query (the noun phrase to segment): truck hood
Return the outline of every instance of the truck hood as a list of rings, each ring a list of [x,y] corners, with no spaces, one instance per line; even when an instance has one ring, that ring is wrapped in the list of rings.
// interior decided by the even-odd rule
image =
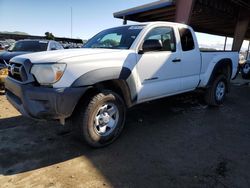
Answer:
[[[74,49],[68,50],[68,49],[52,51],[41,52],[29,54],[22,55],[14,58],[10,60],[13,61],[18,61],[18,59],[28,59],[33,63],[49,63],[61,61],[65,59],[76,57],[94,55],[106,53],[112,53],[124,51],[125,50],[109,49],[96,49],[98,48],[92,49],[87,49],[81,48],[83,49]]]

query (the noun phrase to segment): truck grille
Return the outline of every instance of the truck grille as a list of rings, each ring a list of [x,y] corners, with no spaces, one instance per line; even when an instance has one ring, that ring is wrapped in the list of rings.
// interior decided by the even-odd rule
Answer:
[[[24,82],[28,80],[28,76],[23,65],[24,64],[21,64],[10,62],[8,68],[8,76],[12,78],[21,82]]]

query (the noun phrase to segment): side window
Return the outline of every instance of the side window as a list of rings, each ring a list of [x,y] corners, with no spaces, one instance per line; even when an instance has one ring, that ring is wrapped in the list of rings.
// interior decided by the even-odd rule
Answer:
[[[54,42],[51,42],[50,46],[50,50],[56,50],[56,46]]]
[[[56,42],[56,49],[58,50],[62,49],[62,45],[61,47],[60,43]]]
[[[192,34],[190,30],[186,28],[183,28],[179,29],[179,31],[181,40],[182,50],[185,51],[189,51],[194,49],[195,47],[193,38]]]
[[[155,40],[160,40],[162,42],[163,48],[159,51],[176,51],[176,44],[175,35],[173,29],[170,27],[159,27],[152,29],[147,35],[144,40],[157,39]]]

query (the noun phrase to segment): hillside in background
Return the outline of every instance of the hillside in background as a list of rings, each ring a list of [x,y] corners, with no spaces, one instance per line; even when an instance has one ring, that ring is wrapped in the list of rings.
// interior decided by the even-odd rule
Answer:
[[[24,35],[30,35],[28,33],[17,31],[12,32],[6,31],[0,31],[0,34],[11,34]]]

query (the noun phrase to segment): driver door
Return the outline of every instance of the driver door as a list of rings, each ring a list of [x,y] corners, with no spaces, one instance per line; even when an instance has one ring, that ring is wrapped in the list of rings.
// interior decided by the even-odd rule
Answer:
[[[138,72],[141,85],[138,95],[138,102],[142,102],[156,98],[159,98],[180,92],[181,86],[181,66],[180,53],[176,49],[176,41],[174,28],[165,26],[167,27],[157,27],[152,29],[145,37],[144,41],[152,39],[156,39],[162,41],[162,49],[155,51],[151,51],[140,54],[138,56],[137,70]]]

